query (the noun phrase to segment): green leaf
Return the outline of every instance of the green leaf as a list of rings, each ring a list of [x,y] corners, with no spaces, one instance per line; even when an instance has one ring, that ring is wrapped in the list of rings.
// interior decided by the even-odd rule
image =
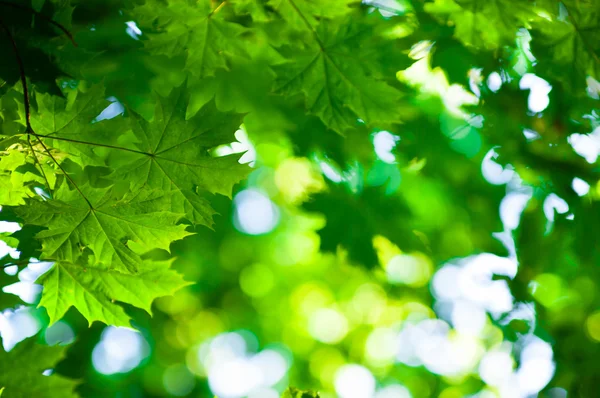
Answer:
[[[181,205],[173,211],[183,212],[188,220],[196,224],[212,226],[212,215],[215,213],[208,201],[199,195],[203,193],[219,194],[230,196],[234,185],[246,177],[251,170],[248,166],[239,164],[237,155],[218,157],[211,156],[209,149],[234,141],[234,133],[240,126],[243,115],[218,112],[213,101],[206,105],[189,120],[185,119],[187,105],[189,97],[183,88],[178,88],[167,98],[157,97],[154,119],[149,122],[139,115],[132,113],[132,129],[138,141],[134,146],[135,150],[118,159],[120,167],[114,172],[114,178],[131,181],[134,192],[144,186],[172,193],[172,205]],[[128,160],[124,165],[123,159]]]
[[[143,6],[135,8],[133,12],[140,24],[142,29],[151,39],[145,42],[146,47],[152,54],[162,54],[170,56],[178,56],[185,52],[186,56],[185,69],[194,76],[201,78],[213,76],[217,69],[228,69],[228,59],[247,56],[239,37],[247,30],[241,25],[236,23],[229,22],[221,18],[222,8],[228,7],[227,2],[198,1],[194,2],[183,0],[170,0],[165,7],[163,2],[153,1],[148,1]]]
[[[86,87],[72,88],[73,82],[62,81],[65,98],[53,95],[37,93],[36,98],[37,110],[32,114],[31,123],[34,133],[50,147],[69,155],[71,160],[83,166],[88,165],[104,165],[106,148],[99,145],[85,145],[85,141],[93,137],[91,142],[109,144],[118,142],[120,135],[124,133],[126,125],[121,117],[108,120],[97,121],[97,117],[112,103],[105,98],[104,86],[100,85],[95,85],[83,91]],[[45,156],[43,148],[39,148],[41,156]]]
[[[33,225],[23,224],[20,229],[12,233],[2,233],[0,237],[9,246],[16,249],[19,253],[19,260],[15,260],[9,255],[4,256],[0,261],[0,265],[3,266],[18,264],[23,265],[27,264],[28,260],[32,258],[38,258],[41,250],[41,246],[38,240],[35,239],[36,234],[44,228]],[[3,207],[0,212],[0,221],[22,223],[23,220],[16,215],[14,207]]]
[[[333,0],[329,1],[309,0],[268,0],[268,5],[278,12],[283,19],[294,29],[301,30],[311,29],[317,26],[320,20],[324,18],[329,19],[343,16],[347,14],[351,11],[350,4],[359,2],[355,0]]]
[[[18,84],[16,87],[8,89],[7,92],[0,96],[0,104],[2,111],[0,114],[0,136],[7,136],[10,138],[0,140],[0,149],[4,150],[16,141],[10,139],[14,138],[14,134],[22,133],[25,129],[24,122],[25,121],[22,112],[23,108],[22,99],[23,95]]]
[[[357,25],[349,29],[345,18],[330,22],[322,21],[314,32],[314,38],[303,51],[293,48],[283,48],[282,53],[290,59],[287,63],[273,68],[277,74],[275,91],[286,96],[303,95],[305,99],[305,107],[311,113],[316,115],[329,127],[339,133],[344,133],[347,129],[356,128],[359,118],[369,125],[387,125],[398,121],[398,116],[400,92],[370,72],[374,69],[381,69],[376,66],[377,58],[363,56],[365,51],[369,52],[369,43],[362,40],[371,37],[367,34],[369,26]]]
[[[271,18],[269,11],[265,8],[266,0],[231,0],[235,10],[235,13],[239,15],[249,14],[255,22],[268,22]]]
[[[21,300],[17,295],[3,291],[3,288],[19,281],[17,275],[11,275],[7,274],[4,265],[4,259],[0,259],[0,311],[1,311],[7,308],[13,308],[20,304],[24,304]]]
[[[410,213],[401,199],[384,195],[383,189],[370,187],[360,193],[352,194],[342,187],[333,186],[328,193],[315,195],[312,201],[305,204],[307,210],[320,212],[327,215],[327,225],[319,231],[322,250],[335,252],[340,248],[347,251],[350,260],[368,267],[374,267],[377,263],[377,256],[372,243],[375,236],[381,234],[400,244],[405,248],[421,248],[417,239],[410,229],[412,222]]]
[[[97,99],[103,96],[103,89],[98,85],[86,93],[70,92],[72,104],[68,101],[49,97],[42,97],[45,103],[47,117],[37,116],[32,124],[37,135],[50,147],[58,149],[82,166],[89,165],[110,166],[114,169],[111,178],[131,182],[131,190],[136,191],[143,187],[172,193],[172,211],[184,213],[191,223],[212,226],[214,211],[207,200],[199,195],[207,192],[230,196],[233,186],[245,177],[251,171],[248,167],[237,162],[238,156],[213,157],[208,151],[214,147],[233,142],[235,132],[241,124],[243,115],[219,112],[212,101],[205,105],[190,119],[186,121],[186,110],[189,100],[189,93],[182,87],[176,89],[167,97],[155,96],[156,105],[153,119],[149,121],[132,110],[128,119],[133,134],[122,134],[125,125],[122,117],[91,124],[107,101]],[[56,117],[56,122],[49,120]],[[55,173],[46,173],[51,176]]]
[[[34,184],[43,185],[44,180],[34,167],[25,149],[15,147],[14,150],[10,150],[8,154],[0,158],[0,205],[15,206],[25,204],[25,199],[34,195],[32,188]]]
[[[42,242],[42,259],[73,262],[81,261],[106,269],[116,270],[127,273],[134,273],[138,271],[142,262],[141,255],[154,249],[168,250],[172,241],[180,239],[191,234],[185,231],[185,225],[176,225],[183,215],[168,211],[173,201],[172,194],[147,190],[121,198],[116,197],[112,188],[98,189],[86,185],[71,189],[65,181],[54,194],[54,198],[46,201],[31,200],[28,206],[16,208],[16,212],[28,224],[43,226],[49,229],[39,232],[36,237]]]
[[[282,394],[281,398],[319,398],[319,394],[317,392],[309,391],[303,391],[298,389],[294,387],[290,387]]]
[[[156,298],[173,294],[177,290],[190,284],[174,271],[169,269],[171,261],[156,262],[145,261],[139,273],[132,275],[97,267],[84,267],[65,262],[58,262],[45,274],[40,277],[37,282],[42,284],[43,288],[42,298],[39,305],[47,309],[51,324],[62,318],[69,308],[73,305],[87,319],[90,325],[95,321],[100,321],[110,325],[130,327],[130,318],[116,302],[126,303],[143,309],[150,314],[152,301]]]
[[[556,78],[568,87],[573,88],[584,88],[586,84],[586,77],[591,76],[600,80],[600,11],[598,7],[575,1],[564,1],[560,6],[555,8],[550,20],[541,20],[535,24],[536,29],[532,34],[532,47],[534,51],[534,55],[544,61],[552,77]]]
[[[15,346],[10,352],[6,352],[0,346],[0,392],[4,398],[23,398],[34,397],[49,398],[58,396],[68,398],[77,396],[73,391],[77,383],[73,380],[57,375],[44,376],[43,372],[55,366],[65,355],[66,347],[55,346],[51,347],[37,344],[34,338],[29,338]]]
[[[440,20],[449,20],[456,26],[454,34],[456,38],[468,45],[479,47],[483,49],[495,49],[505,44],[513,44],[518,30],[520,28],[529,26],[529,21],[536,16],[533,1],[493,0],[486,1],[470,0],[436,0],[425,4],[424,9]]]

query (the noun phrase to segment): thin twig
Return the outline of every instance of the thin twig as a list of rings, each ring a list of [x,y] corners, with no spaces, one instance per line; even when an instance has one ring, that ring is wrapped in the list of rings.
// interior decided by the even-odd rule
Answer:
[[[77,47],[77,44],[73,36],[70,31],[61,24],[55,21],[41,13],[30,7],[25,6],[5,1],[0,1],[0,5],[2,5],[30,12],[36,15],[47,22],[53,25],[59,29],[69,38],[73,45]]]
[[[40,137],[36,134],[31,125],[30,120],[30,101],[24,66],[22,61],[15,41],[7,26],[6,26],[0,18],[0,27],[4,30],[12,45],[14,54],[18,65],[23,91],[26,119],[27,136],[34,135],[47,154],[61,171],[86,202],[91,210],[93,207],[89,201],[69,174],[64,169],[52,154]],[[51,189],[49,185],[47,189]]]
[[[22,86],[24,95],[24,101],[26,120],[26,126],[28,131],[32,130],[30,123],[30,101],[26,79],[25,71],[23,63],[19,53],[18,48],[14,39],[8,28],[0,18],[0,27],[5,31],[6,35],[11,43],[14,54],[17,62]]]
[[[13,266],[26,266],[30,264],[32,262],[28,260],[16,260],[2,266],[5,268],[7,268]]]

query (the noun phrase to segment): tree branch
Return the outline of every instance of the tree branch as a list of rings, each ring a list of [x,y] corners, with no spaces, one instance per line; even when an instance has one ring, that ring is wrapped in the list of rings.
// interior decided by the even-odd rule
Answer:
[[[26,119],[27,136],[29,141],[30,135],[34,135],[47,154],[61,171],[86,202],[91,210],[93,207],[89,201],[69,174],[64,169],[60,163],[56,159],[41,139],[34,131],[30,122],[30,101],[26,79],[25,69],[21,58],[15,41],[10,31],[0,18],[0,26],[5,32],[10,42],[11,42],[14,54],[17,61],[23,91]],[[50,191],[50,186],[47,187]]]
[[[39,17],[45,21],[56,27],[62,31],[70,40],[74,46],[78,46],[71,32],[67,29],[61,24],[55,21],[32,8],[10,2],[4,1],[0,1],[0,5],[14,8],[29,12]]]
[[[22,86],[24,95],[24,101],[26,120],[26,125],[28,132],[31,130],[30,119],[30,101],[26,79],[25,71],[23,63],[19,53],[17,45],[13,37],[8,28],[0,18],[0,27],[5,33],[11,43],[14,54],[17,62]]]

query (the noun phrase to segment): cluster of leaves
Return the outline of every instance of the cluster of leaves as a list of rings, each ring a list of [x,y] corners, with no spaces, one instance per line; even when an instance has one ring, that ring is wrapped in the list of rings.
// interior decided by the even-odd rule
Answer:
[[[52,268],[37,281],[44,287],[40,302],[53,324],[74,307],[91,323],[97,321],[116,326],[130,326],[131,318],[122,303],[151,312],[153,299],[173,293],[188,283],[172,269],[171,244],[213,225],[215,194],[231,196],[234,185],[245,179],[252,169],[238,162],[239,155],[217,156],[215,148],[232,143],[242,122],[254,143],[292,141],[296,156],[306,156],[339,171],[339,179],[304,206],[324,214],[328,224],[320,231],[323,250],[347,250],[350,261],[374,268],[378,260],[372,239],[381,234],[408,251],[425,251],[437,262],[476,251],[503,251],[489,233],[502,228],[495,214],[503,193],[485,182],[478,167],[487,149],[497,146],[501,161],[512,164],[526,182],[534,187],[533,203],[517,235],[519,254],[525,269],[512,284],[523,300],[530,299],[527,286],[537,273],[552,272],[597,281],[600,252],[589,237],[600,214],[595,191],[583,201],[571,189],[574,176],[596,184],[597,168],[573,152],[566,136],[589,133],[600,125],[597,111],[600,70],[600,3],[595,0],[534,1],[502,0],[400,0],[389,2],[341,0],[199,0],[0,1],[1,52],[5,60],[0,67],[0,200],[2,220],[20,223],[22,230],[1,238],[21,253],[18,261],[8,255],[0,260],[2,266],[23,266],[33,259],[53,262]],[[429,67],[441,67],[449,82],[471,87],[472,106],[451,107],[445,94],[399,72],[423,61]],[[592,358],[598,350],[583,346],[576,350],[558,347],[558,360],[581,367],[565,376],[581,396],[589,396],[593,371],[577,358]],[[527,112],[526,95],[518,86],[524,72],[534,72],[552,84],[551,105],[545,112]],[[552,235],[548,236],[539,203],[552,191],[566,199],[577,223],[558,219]],[[401,134],[392,165],[373,158],[370,140],[372,131],[386,129]],[[13,308],[19,301],[12,295],[1,293],[0,309]],[[502,89],[492,89],[484,83],[494,72],[501,77]],[[551,332],[561,333],[566,321],[547,324]],[[539,139],[529,142],[523,135],[523,130],[535,131]],[[568,333],[568,340],[582,338],[582,327]],[[584,312],[598,304],[600,297],[588,299]],[[40,353],[50,359],[42,367],[52,367],[59,357]],[[0,272],[2,287],[16,280]],[[12,381],[0,381],[8,396]],[[37,351],[24,343],[17,350]],[[290,396],[306,396],[292,390]]]

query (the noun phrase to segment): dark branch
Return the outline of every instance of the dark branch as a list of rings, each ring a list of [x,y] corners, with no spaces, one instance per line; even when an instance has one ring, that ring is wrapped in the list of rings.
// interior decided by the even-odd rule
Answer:
[[[18,65],[21,83],[22,83],[26,118],[27,136],[29,141],[30,136],[30,135],[34,135],[47,154],[61,171],[86,202],[91,210],[93,207],[89,201],[69,174],[64,169],[60,163],[55,158],[39,136],[34,131],[30,122],[30,100],[26,78],[25,69],[15,41],[10,31],[1,19],[0,21],[0,26],[5,32],[12,45],[14,54]],[[32,150],[32,148],[30,141],[29,142]],[[48,189],[52,188],[49,185]]]
[[[5,1],[0,1],[0,5],[14,8],[18,9],[32,13],[47,22],[61,30],[70,40],[74,46],[78,46],[71,32],[67,29],[61,24],[55,21],[32,8],[25,6]]]
[[[17,45],[10,31],[0,18],[0,26],[5,33],[11,43],[13,51],[15,57],[17,62],[22,86],[24,95],[24,102],[26,118],[26,122],[27,132],[32,131],[30,123],[30,97],[29,97],[25,71],[23,63],[19,53]]]
[[[15,260],[5,264],[1,265],[5,268],[11,267],[13,266],[17,266],[21,267],[22,266],[26,266],[30,264],[32,262],[28,260]]]

